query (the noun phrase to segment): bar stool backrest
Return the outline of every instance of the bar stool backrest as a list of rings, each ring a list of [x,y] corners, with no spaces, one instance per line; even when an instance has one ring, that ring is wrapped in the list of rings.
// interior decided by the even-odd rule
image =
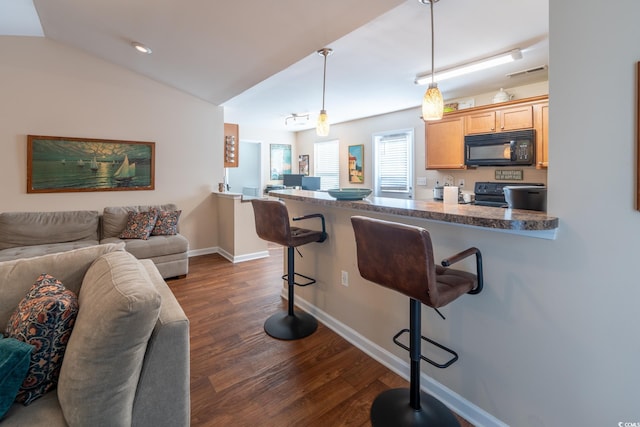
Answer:
[[[284,202],[278,200],[256,199],[252,199],[252,203],[254,212],[256,232],[261,239],[276,243],[285,246],[290,246],[291,238],[291,229],[289,219],[288,211]]]
[[[356,216],[351,218],[355,234],[358,266],[360,273],[363,278],[401,293],[432,307],[439,307],[439,296],[436,278],[436,270],[431,239],[428,231],[419,227],[380,220],[366,217]]]

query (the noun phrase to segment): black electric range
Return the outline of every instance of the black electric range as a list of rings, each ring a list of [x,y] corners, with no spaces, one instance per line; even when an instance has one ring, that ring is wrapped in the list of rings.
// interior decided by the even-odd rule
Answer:
[[[506,202],[503,190],[504,186],[544,186],[544,183],[533,183],[511,182],[476,182],[474,188],[475,200],[474,204],[481,206],[503,207],[505,208],[508,206]]]

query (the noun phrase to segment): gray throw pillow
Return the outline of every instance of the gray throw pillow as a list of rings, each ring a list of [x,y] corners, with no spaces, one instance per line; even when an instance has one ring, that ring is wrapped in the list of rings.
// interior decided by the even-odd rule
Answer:
[[[133,403],[148,341],[159,315],[161,298],[144,267],[136,258],[127,252],[113,252],[102,256],[95,261],[85,275],[79,295],[79,310],[75,326],[68,344],[58,383],[58,398],[65,418],[70,426],[131,426]]]

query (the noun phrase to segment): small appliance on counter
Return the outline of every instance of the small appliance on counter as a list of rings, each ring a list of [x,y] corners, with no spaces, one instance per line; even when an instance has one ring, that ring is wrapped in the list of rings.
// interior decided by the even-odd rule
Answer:
[[[544,184],[540,183],[500,182],[476,182],[474,187],[475,205],[484,206],[501,207],[505,208],[509,207],[505,196],[504,187],[527,187],[544,188],[546,193],[546,188]],[[546,201],[545,203],[545,210],[546,208]]]
[[[503,188],[505,199],[509,208],[542,211],[546,212],[547,188],[543,186],[512,186],[510,185]]]
[[[436,200],[442,201],[444,198],[444,186],[437,184],[435,188],[434,186],[433,193],[433,199]]]

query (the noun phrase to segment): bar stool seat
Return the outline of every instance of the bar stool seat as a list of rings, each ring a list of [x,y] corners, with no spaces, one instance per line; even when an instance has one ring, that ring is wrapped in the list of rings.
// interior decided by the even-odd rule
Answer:
[[[268,318],[264,324],[264,328],[267,334],[275,338],[286,340],[293,340],[305,337],[313,333],[317,328],[317,320],[311,314],[294,310],[294,285],[307,286],[317,282],[312,278],[295,272],[294,266],[295,262],[294,250],[303,245],[315,242],[323,242],[327,237],[324,218],[321,214],[313,214],[292,218],[293,221],[297,221],[315,218],[321,219],[322,230],[320,231],[291,226],[286,205],[281,200],[259,199],[251,199],[254,212],[256,231],[260,238],[287,247],[287,274],[282,276],[282,280],[287,280],[288,288],[288,311],[276,313]],[[303,278],[305,282],[296,282],[296,277]]]
[[[371,408],[371,421],[373,426],[459,426],[457,419],[447,407],[435,398],[420,391],[420,361],[424,360],[440,368],[446,368],[458,359],[458,355],[452,350],[428,338],[421,335],[421,303],[437,309],[465,294],[478,294],[483,286],[481,253],[477,248],[470,248],[442,261],[442,266],[435,265],[432,244],[428,231],[423,228],[354,215],[351,220],[355,233],[358,267],[363,278],[406,295],[410,298],[410,328],[401,330],[392,340],[410,353],[410,388],[387,390],[376,397]],[[421,355],[421,339],[426,341],[453,355],[447,363],[438,363]],[[476,274],[449,268],[453,264],[472,255],[476,257]],[[409,333],[409,347],[403,344],[397,339],[404,333]]]

